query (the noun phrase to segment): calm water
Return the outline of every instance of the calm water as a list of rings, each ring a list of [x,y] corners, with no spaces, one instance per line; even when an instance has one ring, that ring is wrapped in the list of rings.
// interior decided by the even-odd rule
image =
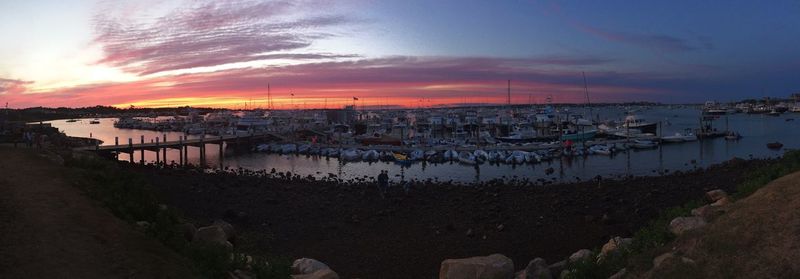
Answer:
[[[744,158],[763,158],[779,156],[783,152],[766,149],[766,142],[781,141],[785,148],[800,148],[800,121],[785,121],[800,115],[787,113],[779,117],[739,114],[728,116],[728,126],[744,136],[740,141],[727,141],[722,138],[688,143],[666,144],[657,149],[641,151],[630,151],[618,154],[613,157],[598,155],[557,160],[533,165],[491,165],[485,164],[475,167],[450,163],[438,164],[418,163],[405,167],[389,162],[356,162],[340,163],[339,159],[300,155],[284,155],[257,153],[237,153],[226,149],[224,160],[220,160],[217,145],[207,145],[206,164],[213,167],[243,168],[257,170],[274,168],[280,172],[290,171],[296,174],[321,177],[333,173],[345,179],[377,175],[380,170],[388,170],[394,180],[409,179],[472,182],[497,178],[527,177],[534,180],[540,178],[566,182],[591,178],[597,175],[608,177],[632,175],[655,175],[662,171],[688,170],[697,167],[704,167],[737,157]],[[118,129],[113,127],[114,118],[100,119],[101,124],[91,125],[88,118],[71,124],[62,119],[48,122],[71,136],[86,137],[90,136],[104,141],[104,145],[113,145],[115,135],[121,144],[127,144],[129,137],[137,144],[143,135],[147,142],[166,133],[142,130]],[[699,126],[699,109],[686,109],[654,108],[637,113],[649,121],[664,121],[663,134],[668,135]],[[593,113],[599,114],[601,118],[622,119],[624,111],[613,109],[604,109]],[[189,161],[199,163],[198,148],[189,147]],[[168,150],[166,159],[178,161],[178,150]],[[184,133],[166,132],[167,140],[175,140]],[[725,130],[725,116],[713,124],[720,130]],[[155,161],[155,153],[145,150],[145,161]],[[130,157],[126,154],[121,154],[118,159],[127,161]],[[556,171],[548,176],[544,171],[551,167]],[[138,163],[141,154],[137,152],[134,158]]]

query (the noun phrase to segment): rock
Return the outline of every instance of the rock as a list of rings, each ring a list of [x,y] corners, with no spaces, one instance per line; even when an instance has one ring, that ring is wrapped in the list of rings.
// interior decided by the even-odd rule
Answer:
[[[177,225],[176,224],[178,230],[182,232],[184,236],[187,241],[192,241],[197,231],[197,228],[191,223],[185,223]]]
[[[327,265],[317,260],[309,258],[302,258],[300,259],[296,259],[291,266],[291,270],[293,274],[310,274],[320,270],[331,269]]]
[[[566,260],[564,260],[551,264],[549,267],[551,275],[552,274],[559,274],[565,269],[567,262]]]
[[[597,257],[598,261],[599,261],[611,254],[616,253],[623,249],[627,249],[632,242],[632,238],[627,238],[615,237],[610,239],[607,243],[602,246],[601,251]]]
[[[656,257],[653,261],[653,271],[657,270],[661,267],[666,266],[671,266],[679,264],[694,266],[696,263],[695,261],[689,258],[681,256],[680,258],[673,253],[669,252]]]
[[[568,278],[570,275],[571,271],[569,270],[564,270],[560,273],[559,278]]]
[[[625,277],[627,274],[627,269],[623,268],[616,273],[610,276],[608,279],[620,279],[625,278]]]
[[[306,274],[291,275],[291,279],[339,279],[339,277],[337,273],[330,269],[322,269],[324,270],[319,270],[312,273]]]
[[[585,249],[581,249],[572,254],[568,259],[568,263],[572,263],[579,262],[583,260],[587,260],[591,258],[593,254],[591,250]]]
[[[660,255],[653,259],[653,269],[656,269],[660,267],[664,262],[673,258],[675,254],[671,253],[667,253]]]
[[[192,242],[199,243],[203,242],[210,243],[215,243],[229,248],[233,248],[233,245],[227,240],[225,231],[221,227],[215,226],[209,226],[198,229],[192,241]]]
[[[703,218],[706,222],[710,221],[719,216],[723,214],[726,210],[722,207],[710,205],[706,205],[692,210],[691,213],[694,216]]]
[[[731,202],[729,198],[728,197],[724,197],[712,203],[711,206],[718,207],[724,206],[730,204]]]
[[[552,275],[548,266],[545,260],[541,258],[536,258],[529,262],[529,263],[525,269],[521,278],[526,279],[551,279]]]
[[[245,271],[238,269],[237,269],[232,272],[229,273],[229,278],[232,279],[252,279],[256,277],[250,272],[246,271]]]
[[[706,194],[706,199],[710,202],[715,202],[719,200],[724,198],[728,198],[728,194],[724,191],[720,189],[715,189],[717,190],[708,191]]]
[[[137,228],[143,231],[145,231],[150,228],[150,223],[146,221],[138,221],[134,224],[136,224]]]
[[[226,240],[231,241],[235,240],[235,236],[236,236],[234,227],[229,223],[225,221],[221,220],[218,219],[213,222],[211,226],[215,226],[219,227],[223,230],[225,234]]]
[[[672,220],[669,225],[669,231],[676,235],[681,235],[685,232],[703,227],[708,224],[702,217],[698,217],[694,216],[695,217],[678,217]]]
[[[513,278],[514,274],[514,265],[512,259],[500,254],[494,254],[484,257],[476,257],[460,259],[450,259],[444,260],[441,264],[439,275],[439,279],[506,279]]]

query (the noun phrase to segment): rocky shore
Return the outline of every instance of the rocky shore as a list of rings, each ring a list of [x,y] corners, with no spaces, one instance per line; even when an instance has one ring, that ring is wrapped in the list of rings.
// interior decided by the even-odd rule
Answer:
[[[141,173],[162,191],[166,203],[176,207],[197,224],[210,224],[217,219],[224,219],[240,230],[235,245],[248,253],[280,255],[296,258],[314,258],[323,261],[343,278],[438,278],[444,259],[457,259],[499,253],[521,266],[535,258],[564,259],[581,249],[600,246],[619,235],[621,242],[665,209],[702,197],[707,191],[718,189],[731,192],[747,172],[771,162],[767,160],[735,160],[706,169],[655,177],[637,177],[619,180],[595,180],[572,184],[532,185],[528,183],[492,181],[471,186],[422,182],[390,188],[388,196],[383,199],[370,178],[344,182],[335,178],[316,180],[283,173],[253,172],[239,170],[208,173],[197,170],[130,166],[134,170]]]

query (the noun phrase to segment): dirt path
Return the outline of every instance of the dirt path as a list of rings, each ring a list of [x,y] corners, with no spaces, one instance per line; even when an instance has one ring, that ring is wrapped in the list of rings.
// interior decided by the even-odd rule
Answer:
[[[0,147],[0,278],[190,278],[191,274],[185,261],[172,251],[144,235],[133,230],[131,226],[115,217],[109,212],[95,204],[66,181],[63,168],[31,150]]]

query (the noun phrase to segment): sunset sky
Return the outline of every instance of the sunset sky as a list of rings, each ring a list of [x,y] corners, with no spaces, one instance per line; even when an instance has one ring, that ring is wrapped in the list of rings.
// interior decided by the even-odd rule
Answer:
[[[251,107],[266,107],[267,83],[271,89],[275,108],[339,106],[351,103],[356,96],[363,105],[429,106],[456,103],[505,103],[507,79],[512,80],[513,103],[543,102],[550,95],[554,102],[584,102],[582,71],[587,77],[591,102],[652,101],[671,103],[736,100],[741,98],[784,97],[800,91],[800,1],[373,1],[363,0],[341,1],[180,1],[158,0],[124,1],[33,0],[0,2],[0,102],[14,108],[37,106],[62,106],[77,107],[99,105],[153,107],[190,105],[240,108],[248,101]]]

